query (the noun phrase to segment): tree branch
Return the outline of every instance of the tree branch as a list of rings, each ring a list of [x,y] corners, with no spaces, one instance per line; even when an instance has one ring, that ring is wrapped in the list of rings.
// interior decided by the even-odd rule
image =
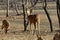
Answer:
[[[31,8],[35,6],[37,4],[38,0],[34,0],[34,4],[31,0],[31,7],[29,8]]]
[[[49,20],[51,32],[53,31],[52,26],[52,22],[50,18],[49,14],[46,9],[47,5],[46,0],[45,1],[45,6],[43,8],[46,13],[48,20]]]

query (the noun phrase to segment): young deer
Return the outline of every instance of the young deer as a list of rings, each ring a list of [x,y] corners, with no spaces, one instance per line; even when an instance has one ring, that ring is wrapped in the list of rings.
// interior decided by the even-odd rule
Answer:
[[[34,33],[36,29],[36,24],[38,26],[39,21],[40,23],[40,15],[38,14],[33,14],[35,15],[30,15],[27,17],[28,21],[28,25],[30,22],[30,31],[31,29],[31,24],[33,24],[35,29],[34,28]]]
[[[1,29],[5,28],[4,29],[5,34],[6,34],[9,26],[9,22],[8,24],[7,20],[3,20],[2,23]]]

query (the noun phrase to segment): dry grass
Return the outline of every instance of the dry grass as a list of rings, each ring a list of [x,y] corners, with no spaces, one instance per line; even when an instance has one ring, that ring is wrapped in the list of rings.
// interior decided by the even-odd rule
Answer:
[[[3,32],[1,33],[1,29],[0,29],[0,40],[37,40],[37,36],[35,35],[30,34],[29,31],[26,31],[26,32],[22,32],[24,27],[23,25],[23,19],[15,19],[15,20],[9,20],[9,19],[7,19],[9,22],[10,23],[10,26],[7,34],[5,34]],[[43,40],[52,40],[54,35],[56,32],[50,33],[49,23],[46,17],[46,16],[44,16],[44,14],[41,15],[42,18],[41,18],[41,24],[40,25],[42,26],[40,27],[40,33],[42,34],[41,36],[42,36]],[[55,30],[59,28],[57,26],[59,24],[57,23],[58,21],[56,20],[57,18],[56,19],[52,19],[56,21],[53,21],[54,22],[53,24],[57,24],[52,26],[55,26],[54,29]],[[29,26],[26,28],[29,29]],[[54,17],[57,17],[53,15]],[[0,22],[0,24],[3,19]],[[43,17],[42,16],[43,16]],[[45,17],[45,18],[44,18]],[[32,28],[33,29],[33,28]],[[3,30],[2,31],[3,31]]]
[[[36,31],[35,35],[32,35],[32,32],[30,35],[29,31],[23,32],[22,32],[24,28],[24,23],[23,25],[24,21],[23,23],[23,17],[19,16],[22,18],[18,18],[18,17],[15,19],[11,18],[13,17],[9,18],[5,18],[5,16],[4,12],[1,13],[0,11],[1,16],[0,17],[0,25],[1,23],[1,22],[3,19],[7,19],[9,23],[10,24],[9,29],[7,33],[8,34],[5,34],[1,31],[4,31],[0,29],[0,40],[37,40],[37,36],[36,35],[38,31]],[[40,10],[38,11],[34,10],[36,11],[33,11],[33,13],[37,13],[37,12],[41,14],[41,23],[38,27],[40,28],[40,32],[43,39],[44,40],[53,40],[53,37],[56,32],[55,30],[59,30],[58,23],[58,19],[56,14],[56,10],[50,11],[52,10],[48,10],[53,24],[53,30],[55,31],[51,32],[50,33],[50,29],[49,22],[45,13],[45,12]],[[29,30],[30,27],[28,25],[27,29]],[[14,15],[16,14],[14,13],[13,13]],[[5,13],[6,13],[6,12],[5,11]],[[12,14],[12,13],[11,12],[11,14]],[[12,19],[13,19],[13,20],[12,21]],[[1,25],[0,26],[1,28]],[[32,24],[32,26],[33,26],[33,25]],[[33,30],[33,27],[32,28]],[[38,29],[38,28],[37,27],[37,29]]]

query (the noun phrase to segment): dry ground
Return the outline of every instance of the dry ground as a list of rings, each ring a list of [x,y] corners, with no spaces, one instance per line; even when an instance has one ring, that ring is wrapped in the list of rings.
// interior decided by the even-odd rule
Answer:
[[[4,31],[0,29],[0,40],[37,40],[37,36],[36,35],[38,33],[38,31],[36,31],[36,33],[34,35],[32,33],[29,33],[29,31],[23,32],[23,29],[24,29],[24,24],[23,23],[25,23],[23,22],[23,17],[21,16],[19,18],[17,17],[17,19],[14,19],[14,17],[9,17],[9,18],[7,18],[8,22],[9,22],[10,26],[9,26],[9,29],[7,34],[4,34]],[[41,24],[39,24],[39,26],[38,26],[40,28],[40,31],[39,31],[43,39],[43,40],[53,40],[53,37],[55,33],[57,32],[56,30],[59,30],[59,26],[58,26],[58,18],[57,18],[57,12],[56,12],[56,9],[50,9],[51,10],[47,9],[49,13],[52,21],[52,24],[53,24],[53,32],[50,31],[50,26],[49,26],[49,22],[45,13],[44,10],[39,9],[39,10],[33,10],[33,14],[40,13],[41,16]],[[5,16],[6,15],[6,10],[0,10],[0,28],[1,28],[1,25],[2,23],[1,23],[3,19],[6,19]],[[9,10],[9,16],[11,16],[11,15],[16,15],[16,12],[13,11],[13,10]],[[48,6],[55,6],[54,8],[56,8],[56,5],[55,2],[53,3],[53,2],[52,3],[48,3]],[[33,25],[32,25],[32,31],[34,27],[33,27]],[[43,6],[41,4],[39,4],[40,6]],[[29,26],[27,28],[29,30]],[[38,27],[37,30],[38,30]],[[38,5],[38,4],[37,4]],[[20,10],[19,10],[20,11]]]
[[[9,26],[9,29],[7,34],[4,34],[4,31],[0,29],[0,40],[37,40],[37,36],[36,35],[38,31],[36,31],[36,33],[34,35],[32,33],[30,34],[29,31],[23,32],[24,24],[23,24],[23,17],[21,18],[21,15],[20,18],[14,19],[11,17],[11,18],[7,18],[8,22],[9,22],[10,26]],[[39,12],[41,16],[41,24],[40,23],[38,27],[40,28],[40,33],[43,39],[43,40],[53,40],[53,37],[55,33],[57,32],[56,30],[59,30],[59,27],[58,27],[58,19],[56,14],[56,10],[53,10],[51,11],[51,10],[48,10],[49,13],[53,24],[53,32],[50,32],[50,26],[49,26],[49,22],[46,15],[44,11],[41,11],[41,10]],[[1,24],[1,22],[3,19],[6,19],[4,16],[5,16],[5,14],[3,15],[3,13],[0,13],[1,16],[0,16],[0,24]],[[29,29],[29,26],[26,28]],[[33,29],[33,25],[32,25],[32,29]],[[36,13],[36,12],[33,12],[33,13]],[[1,27],[1,25],[0,26]],[[38,11],[37,12],[38,12]],[[38,29],[38,28],[37,29]]]

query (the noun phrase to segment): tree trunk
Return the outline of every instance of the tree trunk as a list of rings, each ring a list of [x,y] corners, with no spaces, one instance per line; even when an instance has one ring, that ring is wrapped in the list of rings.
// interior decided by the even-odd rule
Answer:
[[[24,30],[25,32],[27,27],[26,24],[25,13],[25,8],[23,2],[24,4],[23,0],[22,0],[22,4],[23,10],[24,22]]]
[[[60,27],[60,11],[59,4],[59,0],[57,0],[56,5],[57,3],[57,13],[59,24],[59,29]]]
[[[53,31],[52,26],[52,24],[49,14],[46,9],[47,5],[46,0],[45,1],[45,6],[43,8],[46,13],[48,20],[49,20],[51,32]]]
[[[9,9],[9,0],[7,0],[7,10],[6,17],[8,17]]]

